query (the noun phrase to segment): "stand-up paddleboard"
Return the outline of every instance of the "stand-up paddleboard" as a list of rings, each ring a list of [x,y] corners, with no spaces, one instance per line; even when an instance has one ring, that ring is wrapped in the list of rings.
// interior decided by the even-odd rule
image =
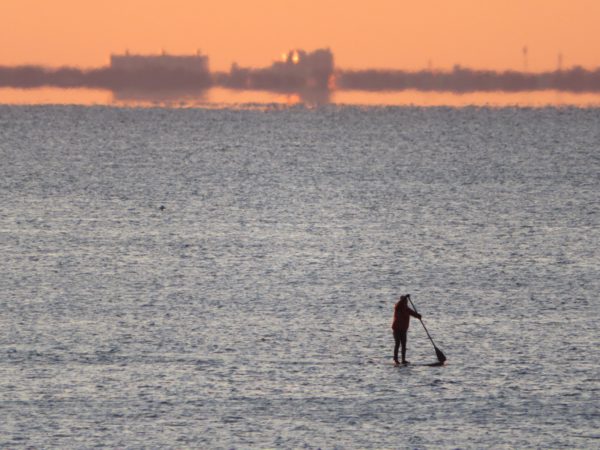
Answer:
[[[424,367],[440,367],[445,365],[445,362],[441,362],[437,361],[439,362],[429,363],[410,363],[410,362],[406,364],[399,363],[401,364],[397,364],[394,362],[392,362],[393,365],[397,367],[409,367],[413,366]]]
[[[385,364],[391,363],[393,366],[401,368],[402,367],[438,367],[445,366],[445,362],[421,363],[412,363],[410,362],[406,364],[397,364],[393,361],[391,361],[386,358],[381,358],[375,357],[377,358],[369,358],[365,360],[360,362],[359,364],[368,364],[372,365]]]
[[[438,362],[426,364],[421,364],[422,366],[435,367],[440,367],[445,365],[444,362],[439,362],[438,360]]]

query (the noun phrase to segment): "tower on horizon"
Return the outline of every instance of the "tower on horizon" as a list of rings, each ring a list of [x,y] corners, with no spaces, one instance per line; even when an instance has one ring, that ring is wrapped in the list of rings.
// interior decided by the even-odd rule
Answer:
[[[557,58],[557,71],[562,71],[563,67],[563,56],[562,52],[559,52]]]

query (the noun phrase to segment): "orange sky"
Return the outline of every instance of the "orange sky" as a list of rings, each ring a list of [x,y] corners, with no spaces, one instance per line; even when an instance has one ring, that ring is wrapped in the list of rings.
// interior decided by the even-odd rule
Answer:
[[[521,69],[525,68],[523,46],[528,48],[528,69],[534,71],[556,69],[559,52],[563,54],[563,67],[579,65],[589,68],[600,67],[600,0],[590,0],[342,0],[299,1],[279,0],[0,0],[0,65],[35,64],[89,67],[105,65],[111,52],[130,52],[150,53],[165,50],[171,53],[192,53],[199,49],[209,55],[211,70],[227,70],[235,60],[242,65],[265,66],[289,48],[313,49],[327,46],[334,52],[337,67],[360,68],[370,67],[416,69],[427,67],[430,62],[433,68],[448,69],[457,63],[467,67],[497,69]]]

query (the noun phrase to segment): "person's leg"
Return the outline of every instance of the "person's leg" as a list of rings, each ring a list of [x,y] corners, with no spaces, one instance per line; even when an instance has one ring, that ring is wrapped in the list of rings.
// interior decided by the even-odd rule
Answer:
[[[407,330],[400,330],[399,335],[400,340],[402,348],[402,361],[403,363],[407,362],[406,359],[406,354],[407,334]]]
[[[398,358],[398,352],[400,344],[400,335],[398,332],[394,332],[395,345],[394,350],[394,361],[395,363],[399,363]]]

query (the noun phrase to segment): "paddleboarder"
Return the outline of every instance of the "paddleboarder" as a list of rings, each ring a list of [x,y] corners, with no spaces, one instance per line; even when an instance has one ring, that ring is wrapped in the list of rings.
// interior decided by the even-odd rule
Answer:
[[[401,364],[398,360],[398,351],[401,344],[402,348],[401,353],[402,357],[402,364],[407,364],[406,355],[407,331],[409,327],[410,320],[410,316],[416,317],[417,319],[421,319],[421,315],[408,307],[408,295],[402,295],[396,304],[394,310],[394,314],[392,328],[395,341],[394,354],[394,362],[397,364]]]

